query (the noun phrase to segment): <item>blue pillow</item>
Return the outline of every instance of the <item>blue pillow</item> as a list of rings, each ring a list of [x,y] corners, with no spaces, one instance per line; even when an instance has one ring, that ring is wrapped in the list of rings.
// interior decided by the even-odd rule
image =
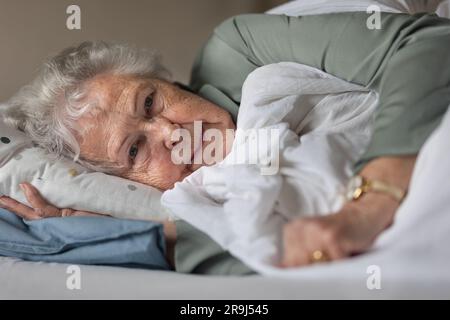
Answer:
[[[165,244],[162,225],[155,222],[119,219],[108,217],[77,217],[51,218],[29,221],[25,221],[5,209],[0,209],[0,255],[20,258],[25,260],[81,264],[106,265],[137,267],[152,269],[170,269],[165,258]]]

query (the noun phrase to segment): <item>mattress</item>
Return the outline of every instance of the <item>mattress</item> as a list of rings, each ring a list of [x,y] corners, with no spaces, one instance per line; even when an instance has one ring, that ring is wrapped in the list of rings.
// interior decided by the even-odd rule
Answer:
[[[68,265],[52,263],[28,262],[16,259],[0,257],[0,299],[52,299],[56,298],[61,299],[232,299],[285,299],[290,297],[290,292],[296,292],[295,298],[303,296],[293,283],[287,291],[290,281],[277,281],[259,276],[241,277],[215,277],[196,275],[186,275],[163,271],[153,271],[101,266],[80,266],[81,274],[81,290],[69,290],[65,284],[69,276],[66,272]],[[307,293],[309,297],[314,297],[314,293],[304,287],[302,292]]]
[[[450,281],[432,281],[419,276],[413,281],[407,277],[398,278],[379,289],[368,289],[366,285],[367,274],[363,271],[360,277],[347,278],[338,272],[326,272],[328,276],[323,277],[323,271],[334,267],[305,267],[305,276],[294,279],[256,276],[239,277],[233,276],[213,276],[187,275],[164,271],[154,271],[124,268],[99,266],[80,266],[80,289],[70,290],[67,286],[67,281],[71,275],[67,273],[69,265],[52,263],[30,262],[10,258],[0,257],[0,299],[194,299],[219,299],[228,300],[253,299],[257,300],[262,299],[285,300],[296,299],[429,299],[450,298]]]

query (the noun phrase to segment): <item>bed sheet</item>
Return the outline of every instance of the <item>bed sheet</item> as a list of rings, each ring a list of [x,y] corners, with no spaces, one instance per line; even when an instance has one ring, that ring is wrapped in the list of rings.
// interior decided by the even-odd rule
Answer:
[[[0,299],[176,299],[218,299],[229,300],[253,299],[257,300],[268,299],[279,300],[302,299],[433,299],[450,298],[450,279],[433,279],[431,273],[429,278],[417,277],[407,272],[403,277],[392,278],[388,275],[382,280],[380,289],[368,289],[367,284],[370,275],[364,270],[354,270],[354,276],[349,278],[333,270],[333,266],[304,267],[304,274],[293,279],[257,276],[238,277],[189,275],[165,271],[157,271],[101,266],[80,266],[80,290],[67,288],[66,283],[69,276],[67,272],[69,265],[52,263],[30,262],[12,258],[0,257]]]

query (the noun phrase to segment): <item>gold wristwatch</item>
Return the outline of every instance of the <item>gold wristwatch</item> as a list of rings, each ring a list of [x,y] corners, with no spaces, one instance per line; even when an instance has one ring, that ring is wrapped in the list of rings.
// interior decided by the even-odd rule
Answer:
[[[362,195],[368,192],[379,192],[387,194],[394,198],[396,200],[400,202],[405,198],[406,192],[400,188],[378,180],[370,180],[359,175],[355,175],[357,176],[352,177],[347,186],[346,193],[346,199],[350,201],[359,199]]]

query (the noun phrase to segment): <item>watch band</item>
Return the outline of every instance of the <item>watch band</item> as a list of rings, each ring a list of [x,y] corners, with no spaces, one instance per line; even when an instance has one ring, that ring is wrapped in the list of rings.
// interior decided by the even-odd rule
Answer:
[[[396,200],[400,202],[405,198],[406,192],[400,188],[378,180],[370,180],[358,175],[353,178],[351,184],[353,189],[349,190],[350,191],[349,196],[350,194],[349,200],[357,200],[365,193],[373,191],[374,192],[379,192],[387,194],[391,196]],[[355,184],[355,180],[357,181]]]
[[[406,192],[398,187],[391,185],[388,184],[381,181],[375,180],[371,180],[373,181],[368,181],[368,183],[372,191],[386,193],[390,195],[400,202],[405,198]]]

